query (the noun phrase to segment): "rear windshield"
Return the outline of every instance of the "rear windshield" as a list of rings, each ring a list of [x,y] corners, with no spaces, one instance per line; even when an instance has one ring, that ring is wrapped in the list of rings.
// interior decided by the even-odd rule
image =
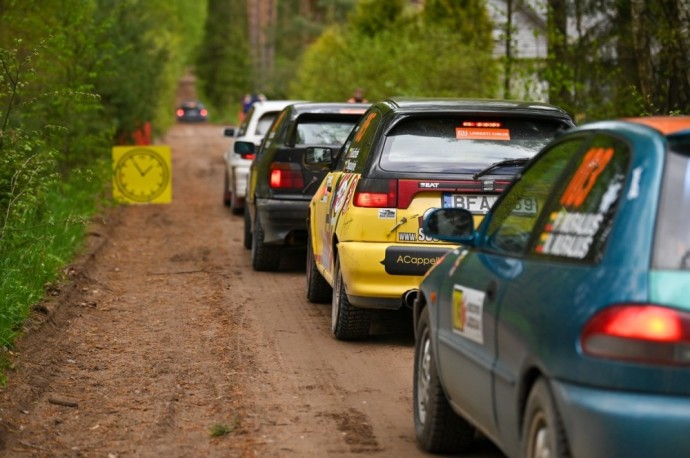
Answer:
[[[684,270],[690,269],[690,208],[690,139],[685,136],[685,140],[672,142],[665,167],[658,214],[653,259],[653,267],[659,269]]]
[[[441,173],[473,173],[501,160],[532,157],[560,131],[568,127],[562,122],[547,119],[478,117],[466,118],[445,116],[440,117],[411,118],[401,122],[387,135],[380,163],[381,169],[399,172],[415,171]]]
[[[342,120],[322,121],[310,120],[302,121],[297,125],[295,143],[300,144],[329,145],[342,145],[359,119],[354,117],[352,119]]]
[[[257,122],[255,131],[255,135],[262,136],[266,134],[275,118],[276,118],[279,112],[275,111],[273,112],[267,112],[263,114]]]

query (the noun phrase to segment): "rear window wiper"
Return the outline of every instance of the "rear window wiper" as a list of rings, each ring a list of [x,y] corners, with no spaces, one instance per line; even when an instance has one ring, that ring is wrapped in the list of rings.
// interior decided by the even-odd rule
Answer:
[[[514,159],[507,159],[500,161],[494,163],[477,172],[473,175],[473,179],[475,180],[481,177],[498,168],[514,166],[522,166],[526,164],[531,158],[516,158]]]

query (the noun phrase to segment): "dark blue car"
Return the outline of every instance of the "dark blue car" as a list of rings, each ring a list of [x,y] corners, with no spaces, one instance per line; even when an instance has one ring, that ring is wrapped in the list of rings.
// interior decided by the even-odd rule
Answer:
[[[476,230],[471,213],[459,208],[439,208],[425,218],[425,234],[461,245],[436,264],[424,277],[414,308],[416,342],[414,376],[414,416],[417,439],[423,449],[434,452],[460,451],[469,448],[477,428],[510,457],[690,457],[690,117],[657,117],[598,122],[569,130],[539,153],[498,200]]]

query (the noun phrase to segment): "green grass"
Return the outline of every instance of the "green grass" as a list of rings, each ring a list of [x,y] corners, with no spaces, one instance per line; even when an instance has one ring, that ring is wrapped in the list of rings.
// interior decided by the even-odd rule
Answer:
[[[53,184],[42,202],[9,226],[0,240],[0,347],[11,348],[33,306],[43,298],[46,285],[55,281],[63,267],[70,263],[83,242],[87,223],[98,210],[103,201],[102,194],[103,185],[109,178],[109,173],[104,163],[96,173],[84,174],[73,174],[70,180]]]
[[[227,435],[235,431],[240,424],[239,418],[235,417],[233,420],[231,426],[224,423],[217,423],[213,425],[210,429],[209,433],[211,437],[219,437]]]

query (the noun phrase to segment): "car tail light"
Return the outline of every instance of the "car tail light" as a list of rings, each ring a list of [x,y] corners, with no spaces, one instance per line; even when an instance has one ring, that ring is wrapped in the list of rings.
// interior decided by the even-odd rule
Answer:
[[[581,337],[581,344],[585,353],[592,356],[649,363],[678,365],[690,364],[690,314],[662,306],[633,304],[612,306],[598,313],[586,325]]]
[[[201,109],[200,112],[201,116],[207,116],[208,114],[208,113],[207,109]]]
[[[251,154],[241,154],[240,156],[244,159],[253,160],[256,156],[257,155],[253,153]]]
[[[183,116],[184,115],[184,111],[183,109],[179,109],[176,111],[176,115],[179,117]]]
[[[397,179],[360,179],[356,187],[354,198],[354,205],[358,207],[380,208],[389,207],[397,207]]]
[[[270,164],[269,186],[274,189],[300,189],[304,188],[304,183],[303,174],[298,164],[274,162]]]

